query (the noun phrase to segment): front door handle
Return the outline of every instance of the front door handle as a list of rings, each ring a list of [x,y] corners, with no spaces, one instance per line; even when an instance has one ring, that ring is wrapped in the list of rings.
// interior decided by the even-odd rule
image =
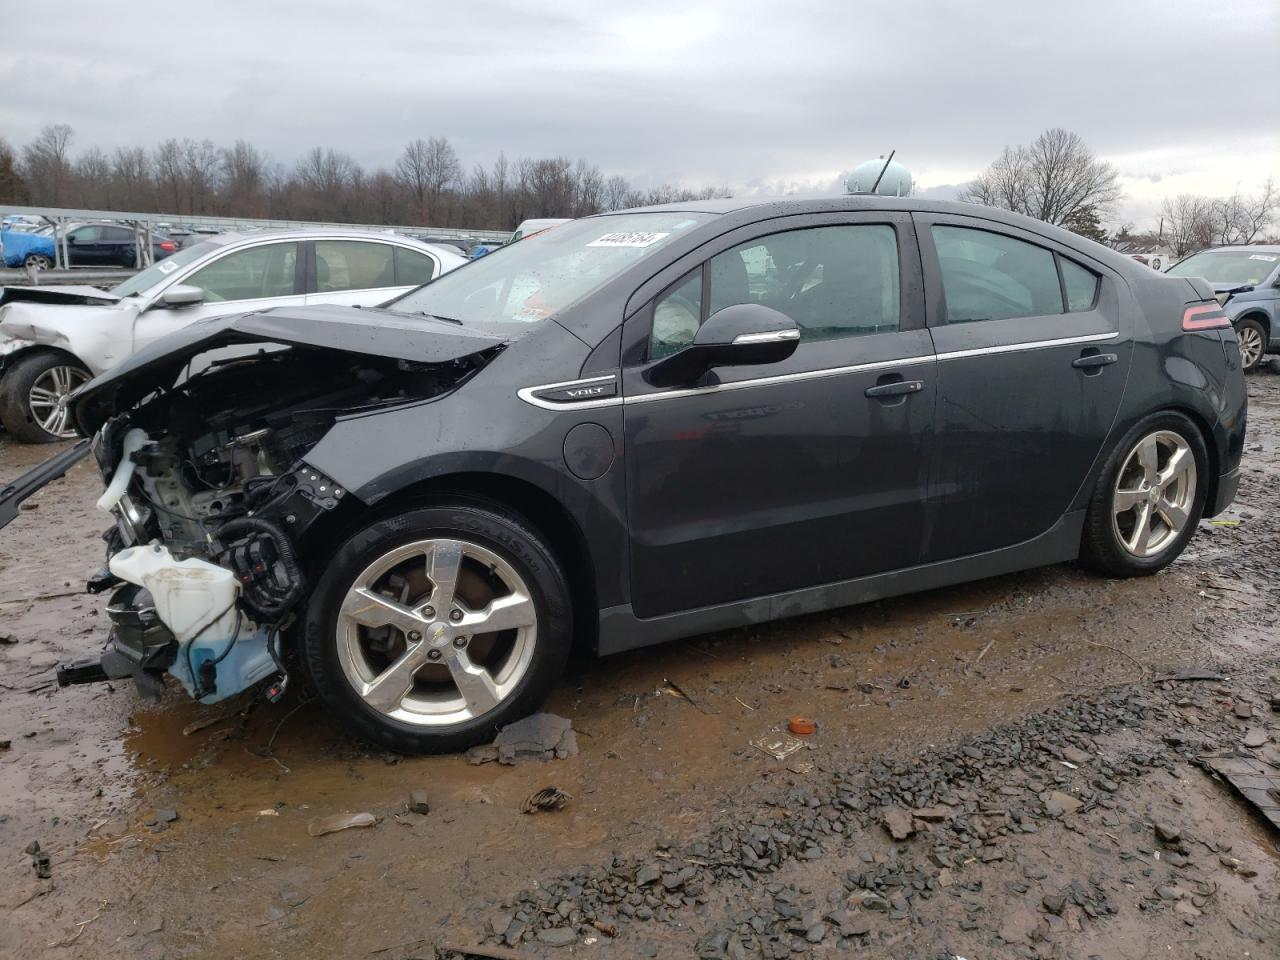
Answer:
[[[1079,357],[1071,363],[1074,368],[1087,370],[1100,368],[1118,362],[1118,355],[1113,353],[1091,353]]]
[[[921,380],[898,380],[893,382],[881,383],[866,389],[864,394],[869,398],[882,398],[898,396],[919,392],[925,387]]]

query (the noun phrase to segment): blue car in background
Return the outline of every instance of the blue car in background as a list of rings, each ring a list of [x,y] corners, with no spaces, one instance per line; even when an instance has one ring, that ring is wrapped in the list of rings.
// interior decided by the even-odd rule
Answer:
[[[1169,275],[1203,278],[1211,284],[1224,313],[1232,320],[1239,344],[1243,368],[1248,371],[1258,366],[1267,354],[1280,352],[1280,244],[1255,244],[1240,246],[1228,246],[1201,251],[1178,262],[1166,271]]]
[[[133,267],[137,263],[135,234],[134,229],[116,224],[100,224],[90,223],[72,226],[67,233],[67,252],[70,266],[106,266]],[[6,229],[0,237],[5,267],[14,268],[34,266],[40,269],[50,269],[56,262],[54,228],[47,225],[31,232]],[[155,232],[152,237],[152,255],[155,262],[179,250],[178,242]]]

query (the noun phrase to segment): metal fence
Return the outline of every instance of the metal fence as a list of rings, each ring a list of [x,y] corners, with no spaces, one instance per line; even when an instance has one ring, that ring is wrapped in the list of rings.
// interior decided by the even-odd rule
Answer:
[[[152,245],[150,241],[153,232],[180,225],[205,230],[215,230],[219,232],[272,229],[348,229],[398,233],[417,238],[463,239],[481,241],[504,242],[510,239],[511,232],[457,228],[438,228],[408,225],[366,224],[205,216],[176,214],[16,206],[4,208],[0,213],[40,218],[54,226],[56,268],[69,269],[65,229],[73,223],[111,221],[134,228],[136,240],[136,267],[142,268],[152,263]]]

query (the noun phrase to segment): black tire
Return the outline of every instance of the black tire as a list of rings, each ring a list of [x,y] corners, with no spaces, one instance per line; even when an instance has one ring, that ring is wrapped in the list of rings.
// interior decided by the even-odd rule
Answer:
[[[1132,428],[1112,449],[1100,473],[1088,508],[1082,540],[1081,558],[1085,565],[1101,575],[1122,578],[1154,574],[1175,560],[1192,536],[1203,513],[1209,478],[1209,461],[1204,439],[1198,427],[1184,415],[1169,411],[1148,416]],[[1196,474],[1195,488],[1188,512],[1188,518],[1181,532],[1152,556],[1138,556],[1128,550],[1115,530],[1113,503],[1119,475],[1140,440],[1163,430],[1181,436],[1194,455]]]
[[[13,440],[29,443],[48,443],[66,439],[48,431],[35,419],[30,408],[29,399],[32,387],[40,376],[57,367],[70,367],[82,374],[86,380],[91,377],[90,372],[76,360],[66,355],[48,351],[33,351],[20,356],[7,366],[0,382],[0,422]]]
[[[1236,334],[1243,344],[1244,338],[1255,335],[1260,346],[1257,355],[1249,359],[1244,358],[1244,350],[1241,351],[1242,359],[1242,368],[1246,373],[1256,369],[1265,361],[1269,345],[1266,331],[1262,323],[1252,317],[1247,317],[1235,322]]]
[[[311,594],[301,641],[301,659],[306,676],[324,702],[351,731],[383,748],[407,754],[456,752],[491,740],[498,729],[537,710],[563,671],[573,642],[573,615],[567,578],[552,551],[528,521],[494,503],[461,499],[408,511],[370,523],[338,548]],[[491,710],[470,720],[445,726],[424,727],[386,715],[367,703],[351,684],[343,670],[338,653],[338,614],[347,592],[364,569],[398,546],[433,537],[445,537],[477,544],[504,559],[524,581],[535,604],[537,623],[532,658],[515,688]]]

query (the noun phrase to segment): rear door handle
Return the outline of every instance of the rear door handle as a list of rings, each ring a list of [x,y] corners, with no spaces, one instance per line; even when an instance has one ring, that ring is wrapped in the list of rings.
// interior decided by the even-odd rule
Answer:
[[[1094,369],[1103,367],[1118,362],[1118,355],[1113,353],[1094,353],[1079,357],[1072,362],[1072,366],[1078,369]]]
[[[865,396],[869,398],[881,398],[897,396],[920,392],[924,387],[923,381],[917,380],[905,381],[901,380],[887,383],[878,384],[865,390]]]

